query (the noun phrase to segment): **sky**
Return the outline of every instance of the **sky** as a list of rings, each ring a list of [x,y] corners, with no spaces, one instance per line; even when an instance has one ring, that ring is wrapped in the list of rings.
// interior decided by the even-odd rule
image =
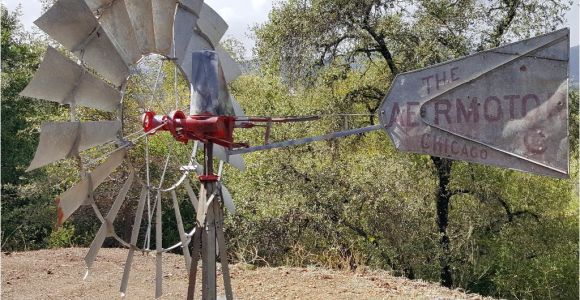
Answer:
[[[252,26],[265,22],[272,7],[272,0],[206,0],[205,2],[215,9],[230,26],[225,36],[230,36],[242,41],[248,51],[252,49],[254,45],[250,30]],[[37,0],[0,0],[12,11],[20,4],[22,5],[23,17],[22,21],[26,29],[30,29],[34,26],[33,21],[37,19],[41,14],[41,3]],[[568,25],[571,29],[571,46],[579,45],[579,22],[580,0],[574,0],[574,3],[567,15]]]

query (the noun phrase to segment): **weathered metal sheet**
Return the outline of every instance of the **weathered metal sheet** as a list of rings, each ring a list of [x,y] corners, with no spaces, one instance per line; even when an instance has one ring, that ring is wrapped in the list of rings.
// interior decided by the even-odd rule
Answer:
[[[174,32],[175,40],[173,45],[174,49],[172,53],[178,60],[178,63],[182,61],[186,55],[186,51],[192,36],[199,16],[195,14],[186,7],[179,5],[176,12],[175,16],[174,27]]]
[[[204,3],[204,1],[202,0],[179,0],[179,4],[196,15],[199,16]]]
[[[156,53],[158,53],[167,56],[171,56],[171,52],[173,41],[173,32],[175,12],[177,4],[176,0],[151,0],[153,11],[153,20],[155,36]]]
[[[101,225],[91,244],[88,252],[85,257],[86,268],[89,269],[91,268],[107,236],[111,236],[114,230],[113,227],[113,223],[122,205],[126,198],[130,188],[134,181],[134,177],[135,173],[132,169],[127,179],[117,196],[105,218],[106,222]]]
[[[220,67],[217,53],[213,51],[196,51],[192,53],[192,72],[191,85],[192,89],[191,93],[190,114],[196,114],[209,113],[215,115],[233,115],[234,113],[229,94],[228,89],[223,72]]]
[[[242,73],[240,68],[238,64],[230,55],[224,48],[218,45],[216,48],[216,52],[218,53],[220,64],[223,71],[225,80],[229,83],[239,77]]]
[[[115,0],[107,7],[102,10],[99,20],[103,29],[105,30],[120,54],[127,65],[134,65],[141,57],[141,53],[133,25],[129,16],[124,0]],[[136,28],[137,32],[141,30],[141,28]]]
[[[34,22],[37,26],[72,52],[82,61],[88,66],[93,69],[114,85],[118,87],[124,83],[129,73],[129,69],[106,33],[101,27],[89,8],[84,1],[70,0],[58,0],[47,12]]]
[[[21,92],[21,96],[30,97],[52,101],[63,104],[74,104],[98,109],[106,111],[115,111],[122,98],[121,92],[92,75],[82,67],[61,54],[53,48],[49,46],[43,60],[33,78],[26,88]]]
[[[234,204],[232,195],[231,194],[227,188],[224,185],[220,185],[221,191],[222,200],[226,208],[230,213],[231,214],[235,214],[236,212],[235,204]]]
[[[154,52],[156,48],[155,45],[155,34],[154,30],[152,6],[151,0],[125,0],[126,9],[135,33],[136,39],[142,54],[149,54]]]
[[[188,81],[190,83],[192,83],[193,77],[192,70],[193,72],[193,58],[192,53],[197,51],[206,50],[213,50],[213,48],[209,42],[204,38],[198,34],[194,33],[188,42],[186,50],[179,55],[183,56],[176,56],[178,65],[182,72],[184,76]]]
[[[115,140],[121,127],[120,121],[97,121],[95,122],[46,122],[42,124],[39,142],[34,158],[26,171],[30,171],[43,166],[67,157],[75,155],[79,152],[107,142]]]
[[[228,25],[219,14],[208,5],[204,3],[200,13],[200,17],[197,24],[200,31],[207,36],[213,45],[217,47],[222,37],[228,29]]]
[[[114,152],[100,165],[96,167],[93,171],[77,184],[56,198],[57,210],[57,227],[61,225],[65,221],[82,205],[86,203],[90,194],[122,163],[126,154],[126,149],[121,149]]]
[[[556,177],[568,177],[567,88],[569,45],[569,29],[564,29],[547,34],[416,71],[401,74],[396,77],[380,108],[380,120],[397,148],[401,150],[508,168]]]

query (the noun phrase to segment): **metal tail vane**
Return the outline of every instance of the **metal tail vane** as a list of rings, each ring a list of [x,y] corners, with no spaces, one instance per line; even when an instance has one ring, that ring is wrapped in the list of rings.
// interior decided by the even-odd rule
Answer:
[[[163,253],[180,248],[189,274],[188,300],[194,297],[198,260],[202,259],[202,298],[216,299],[216,257],[221,260],[226,299],[233,299],[223,227],[224,207],[234,214],[235,208],[230,192],[221,183],[223,164],[228,163],[241,170],[246,169],[241,154],[358,134],[384,128],[398,149],[559,177],[568,177],[567,91],[569,31],[565,29],[420,70],[398,75],[380,108],[380,125],[354,129],[290,141],[270,142],[269,131],[274,123],[312,121],[318,117],[246,117],[239,104],[229,93],[227,84],[241,74],[239,67],[218,43],[228,27],[216,12],[200,0],[60,0],[34,23],[78,58],[80,65],[50,47],[33,80],[21,94],[69,105],[71,113],[71,122],[42,123],[39,145],[29,171],[66,158],[76,158],[82,171],[80,181],[57,198],[59,225],[66,221],[81,205],[91,205],[102,224],[85,259],[88,274],[106,238],[112,237],[129,250],[120,286],[121,295],[126,293],[135,251],[156,253],[156,272],[155,297],[161,297],[163,289]],[[170,113],[155,115],[152,103],[143,103],[142,128],[137,132],[123,136],[127,111],[123,109],[125,88],[133,67],[146,55],[152,53],[159,54],[174,62],[190,85],[189,115],[177,107]],[[127,178],[107,214],[101,213],[95,200],[95,191],[120,166],[127,168]],[[126,241],[115,233],[114,221],[135,183],[141,186],[130,240]],[[150,170],[149,141],[165,130],[174,137],[160,168],[162,174],[155,185]],[[170,247],[163,247],[162,207],[164,196],[170,198],[180,240]],[[248,129],[256,126],[266,127],[265,145],[251,147],[233,140],[234,129]],[[76,116],[76,105],[117,113],[117,119],[80,123]],[[196,212],[194,229],[185,231],[177,191],[182,188]],[[187,163],[171,168],[172,148],[194,141]],[[87,150],[97,150],[107,146],[115,146],[96,167],[84,164],[82,158]],[[140,142],[145,148],[144,166],[135,163],[128,153]],[[193,171],[201,183],[198,200],[189,180]],[[164,184],[169,172],[182,173],[174,184]],[[195,160],[199,145],[203,145],[204,159],[203,165]],[[146,229],[142,248],[138,244],[143,222]],[[216,175],[213,164],[214,157],[221,161]],[[154,224],[155,249],[150,249]],[[156,82],[151,99],[155,98]]]

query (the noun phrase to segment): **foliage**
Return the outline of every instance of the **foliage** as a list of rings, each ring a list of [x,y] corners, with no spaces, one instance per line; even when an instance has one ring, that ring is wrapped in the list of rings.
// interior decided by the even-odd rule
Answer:
[[[571,180],[558,180],[507,170],[458,162],[453,163],[449,185],[449,223],[446,233],[451,240],[448,252],[441,250],[436,203],[439,179],[432,160],[426,156],[397,152],[385,134],[376,132],[341,139],[246,155],[247,169],[244,173],[226,166],[225,184],[236,199],[237,215],[227,215],[226,231],[232,259],[258,265],[314,265],[351,270],[368,267],[387,269],[397,275],[439,281],[441,257],[445,257],[452,269],[455,285],[481,294],[512,298],[577,299],[578,281],[578,91],[570,93]],[[291,0],[278,3],[268,22],[256,28],[258,71],[241,77],[230,86],[248,115],[323,115],[317,122],[276,125],[269,136],[274,142],[378,123],[374,113],[396,74],[549,30],[558,25],[565,2],[444,0],[400,1]],[[18,97],[37,65],[43,46],[18,29],[18,18],[3,11],[2,32],[2,160],[2,249],[15,250],[74,245],[87,247],[101,224],[89,205],[78,210],[64,228],[54,232],[55,209],[51,199],[79,180],[74,160],[67,160],[30,173],[24,173],[37,142],[40,119],[66,120],[66,110],[50,103]],[[161,64],[157,56],[143,60],[140,70],[132,76],[125,92],[125,136],[139,129],[143,101],[159,113],[188,104],[188,89],[169,63]],[[173,138],[159,133],[150,139],[148,148],[138,142],[128,155],[140,178],[145,178],[145,150],[150,154],[152,184],[157,185]],[[95,192],[97,206],[105,213],[128,175],[126,164]],[[131,233],[140,186],[134,185],[114,224],[118,234],[127,239]],[[171,198],[163,197],[163,246],[179,240]],[[186,229],[192,228],[194,211],[183,189],[176,190]],[[256,146],[264,142],[264,128],[236,131],[236,139]],[[170,162],[172,169],[186,164],[191,146],[178,145]],[[246,61],[245,50],[233,39],[223,45],[243,64],[252,68],[254,61]],[[89,109],[79,109],[80,120],[115,118]],[[83,156],[83,163],[94,168],[105,149],[98,149]],[[140,243],[146,230],[147,213],[140,229]],[[176,182],[178,171],[167,175],[167,182]],[[119,246],[114,240],[108,239],[104,246]],[[160,82],[153,91],[160,67]]]

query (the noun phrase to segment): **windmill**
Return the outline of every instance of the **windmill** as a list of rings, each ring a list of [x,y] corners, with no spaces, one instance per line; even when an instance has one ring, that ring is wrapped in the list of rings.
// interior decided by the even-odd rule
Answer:
[[[569,31],[565,29],[420,70],[398,75],[380,107],[380,125],[358,128],[290,141],[270,142],[268,132],[274,123],[312,121],[319,117],[246,117],[238,102],[229,94],[227,84],[242,74],[235,62],[218,43],[228,27],[218,14],[200,0],[60,0],[34,23],[76,57],[77,63],[50,46],[33,80],[21,95],[53,101],[69,106],[71,122],[43,123],[38,147],[29,171],[66,158],[77,158],[82,180],[58,197],[58,224],[63,224],[81,205],[91,205],[102,224],[84,260],[89,271],[106,237],[112,237],[129,249],[120,288],[122,295],[126,293],[134,251],[151,252],[156,254],[156,297],[162,296],[162,254],[181,247],[189,276],[188,299],[193,298],[197,275],[198,259],[202,259],[202,295],[204,299],[216,299],[216,256],[221,259],[226,299],[233,299],[223,229],[223,207],[232,212],[236,211],[229,191],[221,182],[224,162],[244,170],[242,154],[330,139],[382,129],[386,130],[398,149],[560,177],[568,176],[567,92]],[[149,101],[139,101],[137,112],[127,110],[124,100],[128,79],[143,56],[156,53],[174,64],[190,86],[190,99],[186,106],[176,94],[176,104],[171,110],[155,104],[155,88]],[[94,202],[94,191],[112,172],[122,166],[127,169],[128,177],[105,217]],[[131,188],[136,182],[141,188],[130,240],[126,241],[116,234],[113,223]],[[180,239],[173,246],[163,247],[162,200],[168,193],[172,201]],[[151,178],[149,148],[152,139],[172,136],[156,182]],[[265,145],[252,146],[234,140],[233,130],[257,127],[266,127]],[[184,189],[196,211],[194,228],[186,232],[178,203],[176,189]],[[77,116],[77,105],[112,112],[116,120],[80,122]],[[171,148],[188,146],[186,161],[170,169]],[[82,157],[88,151],[104,152],[97,166],[85,165]],[[140,145],[146,149],[142,161],[130,156],[130,150]],[[139,234],[147,207],[146,232],[143,246],[139,248]],[[201,183],[198,199],[189,181],[194,173]],[[178,173],[176,181],[166,185],[165,180],[169,172]],[[153,223],[155,227],[155,249],[150,249]],[[135,119],[128,116],[138,114],[137,131],[127,132],[128,128],[135,128]],[[197,150],[203,149],[203,163],[196,161]],[[214,167],[214,157],[221,161],[216,173]],[[189,108],[189,115],[183,112],[183,105]]]

